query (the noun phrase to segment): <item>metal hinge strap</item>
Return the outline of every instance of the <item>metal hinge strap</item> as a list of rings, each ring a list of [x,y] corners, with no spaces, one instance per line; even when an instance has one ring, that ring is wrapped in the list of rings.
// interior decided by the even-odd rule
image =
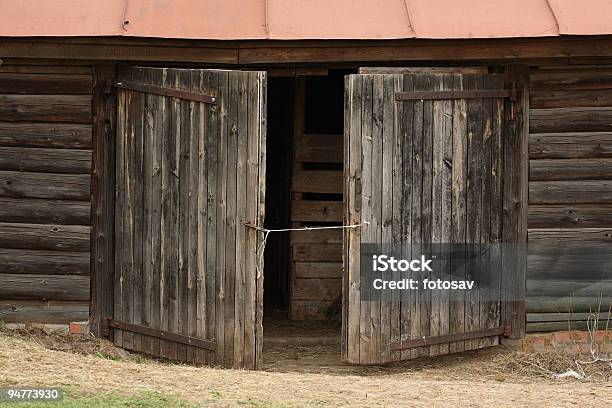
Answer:
[[[202,93],[197,91],[154,85],[133,81],[119,80],[114,83],[114,87],[130,90],[170,97],[211,104],[216,104],[217,96]]]
[[[109,326],[113,328],[127,331],[148,336],[166,340],[212,351],[216,351],[216,344],[215,342],[203,339],[175,333],[171,333],[164,331],[120,321],[114,320],[109,320]]]
[[[392,351],[394,351],[411,348],[428,346],[433,345],[453,342],[494,336],[503,335],[505,331],[504,326],[476,331],[459,333],[446,335],[427,337],[406,340],[392,343],[390,347]]]

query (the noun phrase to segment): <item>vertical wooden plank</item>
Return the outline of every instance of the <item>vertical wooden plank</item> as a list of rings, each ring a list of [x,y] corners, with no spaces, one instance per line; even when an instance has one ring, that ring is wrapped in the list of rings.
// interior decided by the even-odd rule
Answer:
[[[352,93],[351,77],[348,75],[344,77],[344,113],[343,136],[343,195],[344,199],[343,206],[343,224],[347,226],[350,221],[349,210],[349,204],[350,200],[349,193],[349,183],[350,177],[349,162],[350,158],[349,154],[350,136]],[[350,291],[350,283],[348,278],[349,252],[349,237],[350,231],[345,229],[342,231],[343,241],[342,288],[342,298],[341,351],[342,360],[347,361],[348,357],[348,346],[349,342],[348,333],[348,310]]]
[[[361,211],[362,203],[362,145],[361,141],[362,127],[363,95],[362,91],[363,85],[363,77],[356,75],[349,76],[348,90],[350,101],[348,108],[350,113],[350,126],[345,129],[345,142],[348,147],[346,161],[348,168],[348,183],[346,200],[347,204],[348,224],[361,223],[362,217]],[[345,265],[345,273],[347,277],[348,300],[347,321],[347,337],[348,341],[345,359],[350,363],[360,363],[360,348],[361,341],[360,336],[361,306],[360,295],[360,250],[359,245],[361,240],[362,228],[348,230],[348,255]]]
[[[434,101],[430,100],[423,103],[422,159],[422,163],[421,218],[421,238],[422,246],[417,256],[424,252],[428,253],[431,249],[432,223],[433,166],[433,107]],[[421,291],[422,295],[419,303],[420,321],[420,327],[419,332],[421,337],[427,337],[431,336],[430,330],[431,324],[431,318],[433,313],[432,306],[432,290]],[[434,89],[441,80],[438,75],[431,74],[423,76],[423,90],[429,90]],[[421,273],[421,278],[432,278],[431,273]],[[422,349],[424,355],[429,355],[431,346]]]
[[[417,255],[421,250],[423,242],[423,185],[424,181],[423,160],[424,116],[424,101],[415,101],[413,116],[413,140],[411,162],[412,170],[411,219],[411,242],[414,246],[409,256]],[[422,302],[423,290],[418,290],[412,293],[410,308],[411,309],[410,330],[411,336],[418,338],[425,335],[421,329],[421,308],[425,304]],[[424,356],[429,354],[428,347],[411,348],[411,357],[414,358]],[[427,89],[424,80],[423,75],[415,75],[415,91]]]
[[[234,341],[234,367],[242,367],[245,349],[244,345],[245,315],[245,294],[246,278],[245,249],[246,195],[246,162],[249,126],[248,125],[248,96],[249,74],[245,72],[237,72],[238,79],[237,102],[237,122],[238,126],[236,136],[236,217],[235,238],[236,242],[235,253],[235,318]]]
[[[493,114],[493,103],[497,100],[494,98],[485,98],[482,103],[482,136],[480,166],[482,172],[481,183],[481,222],[480,241],[483,256],[481,260],[485,265],[490,262],[489,252],[490,246],[487,245],[491,242],[491,216],[492,177],[491,156],[492,158]],[[488,269],[483,269],[480,278],[482,285],[479,289],[480,301],[480,306],[479,328],[484,329],[488,328],[490,307],[490,280],[491,274]],[[495,89],[495,83],[491,75],[487,75],[482,77],[482,89]],[[487,347],[493,344],[497,336],[481,338],[477,343],[479,348]]]
[[[178,262],[177,287],[177,327],[178,333],[187,334],[189,314],[188,308],[189,304],[189,225],[189,183],[190,177],[189,173],[190,153],[190,101],[182,99],[177,101],[176,111],[180,124],[177,128],[177,137],[178,153],[177,157],[178,177],[178,195],[176,200],[178,212],[177,250]],[[189,70],[177,70],[176,88],[190,88]],[[187,360],[187,345],[177,344],[177,359],[183,361]]]
[[[200,123],[205,119],[205,129],[200,141],[200,152],[204,152],[200,157],[200,189],[204,196],[200,196],[199,204],[202,208],[206,207],[207,216],[202,225],[198,227],[198,234],[200,245],[206,242],[206,255],[204,271],[200,271],[199,275],[206,274],[205,291],[206,289],[205,305],[198,305],[198,313],[204,313],[203,326],[199,332],[202,337],[208,340],[216,340],[217,330],[216,332],[218,314],[217,307],[219,303],[217,293],[222,287],[217,286],[219,272],[216,268],[217,262],[217,216],[218,156],[218,146],[220,127],[220,104],[212,106],[200,104]],[[219,72],[209,70],[204,73],[201,89],[219,95]],[[215,356],[211,353],[205,353],[204,362],[210,364],[215,363]],[[206,189],[203,188],[203,183],[206,183]],[[199,252],[204,250],[199,247]],[[202,290],[200,281],[200,290]],[[205,168],[205,172],[201,169]],[[202,312],[201,308],[205,308]]]
[[[446,123],[444,110],[447,100],[435,100],[433,104],[432,164],[431,213],[431,224],[430,237],[431,243],[437,246],[442,243],[442,228],[443,222],[442,213],[444,162],[443,150],[445,127]],[[431,293],[431,311],[430,336],[439,336],[441,332],[441,299],[442,291],[435,291]],[[445,90],[446,83],[443,76],[435,76],[434,89],[441,90]],[[430,348],[430,355],[433,356],[440,354],[440,345],[432,345]],[[442,278],[440,269],[434,269],[431,278],[432,280]],[[441,259],[439,251],[436,251],[431,254],[438,259]]]
[[[373,198],[373,184],[377,181],[372,179],[373,167],[373,124],[374,120],[373,115],[373,77],[368,75],[362,75],[363,86],[362,93],[363,97],[362,102],[362,123],[361,134],[362,156],[362,199],[361,212],[362,218],[370,224],[363,227],[363,231],[361,235],[361,244],[374,242],[376,224],[372,224],[374,220],[372,204]],[[371,310],[374,302],[361,300],[360,305],[360,364],[370,364],[375,362],[373,359],[374,355],[373,344],[375,340],[373,331]],[[371,288],[362,289],[362,293],[372,289]],[[359,258],[355,260],[359,263]]]
[[[257,225],[257,203],[259,194],[258,187],[258,152],[260,125],[260,119],[259,114],[261,101],[260,96],[263,79],[260,72],[248,73],[247,94],[247,128],[244,142],[246,146],[245,155],[244,188],[246,201],[244,222],[250,225]],[[256,368],[256,335],[257,279],[257,231],[251,228],[244,227],[244,238],[243,242],[244,252],[244,341],[243,351],[245,368]]]
[[[133,316],[131,322],[138,325],[142,325],[143,305],[143,297],[144,293],[143,282],[143,182],[144,140],[143,136],[144,126],[144,104],[145,94],[138,92],[133,95],[133,114],[129,119],[134,122],[133,145],[133,161],[134,165],[132,177],[133,187],[132,207],[133,215],[133,239],[132,286]],[[142,335],[133,334],[133,349],[137,351],[142,351]],[[133,73],[138,77],[142,77],[143,73],[141,69],[139,69]]]
[[[162,167],[162,230],[161,234],[162,244],[162,279],[163,291],[160,295],[162,300],[161,308],[162,316],[162,330],[168,330],[174,332],[178,332],[178,255],[177,250],[178,236],[178,179],[179,175],[178,160],[180,145],[180,120],[179,101],[174,98],[165,98],[167,116],[165,124]],[[177,348],[176,343],[162,341],[161,345],[163,349],[162,356],[172,359],[177,359]],[[166,84],[177,87],[177,76],[175,70],[166,70]]]
[[[217,294],[216,315],[217,364],[226,366],[231,363],[225,359],[225,305],[228,294],[226,280],[226,250],[227,196],[226,192],[228,168],[227,163],[227,149],[230,126],[228,118],[230,113],[229,106],[231,99],[229,93],[229,74],[226,70],[219,73],[219,92],[218,96],[219,122],[219,129],[217,135],[217,189],[216,193],[217,201],[217,218],[216,232],[217,236],[216,269]]]
[[[202,318],[197,309],[201,293],[205,296],[206,274],[203,283],[204,289],[200,290],[200,272],[205,261],[198,256],[202,253],[197,249],[205,247],[205,240],[202,244],[198,238],[198,227],[202,225],[202,219],[206,219],[206,213],[199,205],[202,188],[199,183],[201,174],[200,165],[200,156],[204,154],[200,148],[201,133],[203,132],[200,117],[200,103],[190,101],[188,105],[188,129],[189,135],[185,139],[189,141],[188,154],[188,189],[187,198],[188,202],[187,239],[187,252],[188,256],[187,275],[187,296],[188,297],[186,335],[197,336],[197,327]],[[188,76],[185,80],[185,87],[194,90],[200,90],[201,70],[188,70]],[[187,361],[196,363],[196,356],[198,349],[193,347],[187,347]],[[205,185],[203,191],[206,191]]]
[[[263,226],[265,214],[265,197],[266,175],[266,142],[267,122],[266,118],[267,106],[267,85],[266,72],[259,73],[259,88],[260,90],[258,112],[259,127],[258,158],[257,164],[258,172],[258,198],[256,206],[257,208],[257,225]],[[256,329],[256,344],[255,369],[261,369],[263,345],[263,313],[264,277],[262,272],[256,275],[257,280]],[[259,267],[259,271],[264,271],[263,259],[263,255],[260,260],[257,260]],[[260,234],[257,240],[257,247],[258,249],[263,236]]]
[[[404,173],[403,160],[403,149],[405,137],[404,118],[403,114],[405,102],[396,102],[392,94],[392,107],[393,123],[389,125],[393,127],[393,142],[391,159],[392,163],[391,193],[392,199],[392,221],[391,228],[393,247],[393,251],[400,251],[403,239],[403,222],[402,215],[404,211],[403,204],[403,177]],[[402,307],[401,309],[401,292],[397,291],[392,291],[391,307],[390,342],[395,342],[400,341],[401,337]],[[399,75],[391,76],[393,93],[401,92],[403,87],[403,76]],[[392,351],[390,355],[390,361],[399,361],[401,358],[401,351]],[[393,274],[395,280],[400,277],[400,273]]]
[[[91,279],[92,285],[89,328],[95,336],[102,337],[103,333],[104,319],[113,316],[114,304],[114,257],[115,171],[115,133],[117,105],[116,95],[111,84],[116,75],[116,67],[109,65],[95,65],[93,70],[94,78],[94,88],[92,101],[93,107],[93,136],[91,200],[92,210],[91,269]]]
[[[236,263],[236,217],[237,209],[236,205],[237,183],[237,145],[238,129],[240,125],[238,121],[239,85],[239,74],[230,71],[229,76],[228,118],[227,161],[227,168],[226,203],[227,211],[226,216],[225,265],[226,269],[225,276],[225,363],[229,366],[233,366],[234,356],[234,349],[235,317],[236,307],[235,303]]]
[[[125,168],[124,223],[123,227],[124,231],[122,265],[123,306],[122,317],[124,321],[131,322],[133,318],[134,300],[133,302],[134,276],[133,272],[134,266],[134,195],[135,159],[134,155],[135,145],[134,137],[135,133],[135,106],[134,102],[135,96],[135,92],[131,91],[126,91],[126,109],[124,139],[123,145],[124,157],[123,165]],[[133,349],[133,333],[126,331],[123,334],[123,347],[129,349]],[[132,79],[133,75],[133,70],[128,70],[125,74],[126,78]]]
[[[506,100],[505,104],[504,135],[504,209],[503,242],[519,245],[527,245],[528,171],[529,100],[529,82],[528,67],[520,65],[512,65],[505,69],[505,88],[514,87],[517,91],[517,101]],[[502,320],[503,324],[511,329],[510,338],[522,338],[525,334],[525,289],[526,257],[517,261],[515,267],[511,269],[514,273],[504,273],[502,280],[502,291],[503,297]]]
[[[467,195],[467,242],[471,244],[479,244],[481,239],[481,226],[483,222],[482,195],[483,195],[482,186],[483,171],[482,167],[483,147],[483,99],[472,99],[467,101],[468,142],[467,146],[468,152]],[[471,290],[466,293],[466,332],[480,330],[480,303],[478,290]],[[482,89],[482,76],[466,75],[465,79],[468,89]],[[478,348],[480,339],[466,341],[466,350]],[[466,280],[478,279],[473,268],[468,268]]]
[[[394,117],[395,105],[394,88],[395,77],[390,75],[379,76],[382,80],[381,88],[382,106],[382,120],[381,171],[380,185],[381,189],[381,219],[380,223],[381,233],[379,241],[389,248],[393,242],[393,175],[395,135],[395,122]],[[391,354],[390,350],[392,321],[391,310],[391,301],[385,293],[380,302],[380,338],[381,362],[391,362]]]
[[[490,225],[490,242],[493,243],[492,250],[492,255],[495,267],[495,270],[501,271],[501,263],[497,260],[501,260],[501,250],[500,246],[502,237],[503,207],[502,187],[503,183],[503,132],[504,100],[499,98],[491,101],[491,120],[492,124],[491,135],[491,155],[490,159],[491,165],[491,191],[490,206],[491,210]],[[485,327],[499,327],[501,324],[500,316],[501,282],[501,273],[491,273],[490,295],[491,300],[488,305],[488,313]],[[503,77],[499,74],[492,82],[492,87],[500,88],[504,87]],[[499,338],[497,335],[490,344],[499,344]]]
[[[440,149],[441,162],[439,167],[440,171],[439,177],[441,186],[440,219],[440,242],[448,248],[448,244],[452,242],[452,219],[453,215],[452,211],[453,139],[453,102],[449,100],[444,100],[441,105],[441,119],[443,123],[441,127],[441,151]],[[451,334],[450,329],[451,295],[449,291],[442,291],[439,296],[439,335]],[[458,80],[455,75],[443,75],[443,82],[444,89],[452,90],[456,88]],[[446,277],[450,276],[451,268],[451,264],[447,261],[442,266],[441,271]],[[449,353],[449,344],[441,344],[439,348],[440,355]]]
[[[411,245],[413,241],[413,234],[412,230],[413,218],[412,210],[413,206],[413,162],[415,109],[416,101],[403,101],[400,108],[401,116],[398,120],[400,128],[400,136],[402,140],[402,152],[403,172],[401,176],[401,183],[398,187],[401,192],[401,199],[400,212],[402,222],[401,227],[402,257],[411,256]],[[416,296],[410,291],[402,291],[400,302],[401,313],[400,330],[402,339],[407,339],[411,338],[412,314],[412,305]],[[403,92],[409,92],[414,90],[414,75],[403,75]],[[409,359],[411,355],[411,350],[405,349],[401,351],[400,359]]]
[[[368,225],[369,237],[369,242],[379,244],[382,240],[381,234],[383,222],[382,221],[382,207],[383,205],[382,186],[385,181],[383,178],[383,140],[384,136],[383,132],[384,120],[384,99],[383,76],[375,75],[372,78],[372,131],[371,135],[372,143],[371,170],[371,216],[370,225]],[[381,309],[383,301],[373,301],[369,302],[371,307],[370,314],[371,337],[370,362],[381,363],[381,351],[382,347],[381,340]]]
[[[467,203],[466,187],[467,169],[467,105],[465,100],[453,100],[452,147],[452,226],[451,239],[453,244],[462,244],[466,242],[466,225]],[[460,333],[465,332],[465,295],[460,292],[452,292],[450,301],[451,305],[449,320],[449,333]],[[449,344],[449,352],[458,352],[465,350],[465,341],[460,341]],[[455,89],[464,89],[462,76],[455,76]],[[458,275],[456,279],[463,278]]]
[[[149,210],[150,235],[148,241],[145,236],[145,242],[150,249],[151,261],[147,271],[151,274],[150,278],[151,284],[149,296],[150,300],[150,327],[157,329],[162,329],[162,313],[161,308],[164,303],[161,297],[163,293],[161,285],[162,285],[163,272],[161,262],[162,243],[161,239],[162,231],[162,203],[164,196],[162,189],[162,169],[163,153],[162,146],[166,137],[165,129],[166,113],[166,104],[163,98],[156,95],[147,95],[147,102],[150,116],[147,116],[146,127],[150,158],[147,162],[150,166],[146,173],[146,198],[149,202],[148,206]],[[152,84],[161,85],[165,83],[165,70],[153,70],[150,77]],[[154,356],[161,353],[159,339],[153,338],[150,342],[150,351]]]
[[[125,218],[125,200],[126,190],[125,169],[124,165],[125,161],[125,157],[126,117],[128,113],[126,104],[127,92],[119,89],[118,94],[117,127],[116,138],[116,164],[115,211],[115,249],[115,266],[114,289],[114,311],[113,318],[116,319],[124,320],[123,314],[124,282],[123,276],[124,274],[125,240],[124,222]],[[113,330],[113,336],[114,344],[119,347],[123,347],[123,331],[119,330]]]
[[[152,102],[157,99],[154,95],[144,94],[142,144],[143,148],[142,175],[142,288],[142,326],[151,327],[153,274],[153,264],[151,261],[153,257],[152,248],[152,224],[154,221],[151,215],[153,202],[152,191],[152,168],[153,150],[155,145],[154,132],[154,117]],[[151,346],[152,337],[146,336],[142,336],[142,341],[141,349],[144,353],[153,354]],[[149,83],[153,81],[155,73],[153,70],[147,70],[141,73],[141,79]]]

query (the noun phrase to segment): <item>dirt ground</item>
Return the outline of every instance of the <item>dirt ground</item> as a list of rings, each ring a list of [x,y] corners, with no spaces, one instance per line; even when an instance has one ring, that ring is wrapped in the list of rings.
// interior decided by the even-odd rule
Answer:
[[[201,367],[164,363],[132,356],[103,341],[78,339],[57,335],[41,335],[4,331],[0,332],[0,386],[13,385],[70,386],[85,392],[114,391],[125,393],[153,390],[170,394],[202,406],[255,406],[259,407],[348,406],[355,407],[378,406],[445,407],[520,407],[524,406],[555,407],[569,406],[590,407],[612,406],[612,381],[604,376],[594,376],[587,381],[549,378],[541,369],[532,367],[540,362],[538,358],[498,347],[480,351],[413,361],[387,367],[355,367],[339,362],[337,345],[268,347],[264,350],[264,370],[259,372]]]

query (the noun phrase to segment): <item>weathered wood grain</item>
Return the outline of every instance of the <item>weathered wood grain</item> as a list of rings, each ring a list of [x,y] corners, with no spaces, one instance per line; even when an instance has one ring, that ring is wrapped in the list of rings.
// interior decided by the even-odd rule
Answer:
[[[517,101],[505,101],[504,136],[504,182],[503,209],[504,213],[503,224],[502,242],[519,246],[527,244],[528,197],[530,197],[528,187],[528,136],[535,119],[529,108],[529,87],[528,68],[518,65],[505,68],[505,87],[513,87],[517,89]],[[525,289],[526,259],[516,259],[509,273],[505,272],[502,277],[501,288],[502,300],[501,318],[502,324],[510,328],[510,338],[523,338],[525,331]]]
[[[529,242],[538,245],[547,245],[568,244],[578,248],[581,245],[591,246],[595,244],[602,244],[612,242],[612,229],[608,228],[548,228],[544,229],[529,229]]]
[[[304,134],[296,139],[297,142],[294,148],[294,160],[302,162],[333,163],[342,163],[343,157],[343,142],[342,135],[330,134]]]
[[[594,133],[567,133],[531,134],[529,141],[529,155],[530,159],[567,159],[590,158],[608,158],[612,157],[612,133],[600,132]]]
[[[566,297],[562,298],[540,297],[527,297],[527,313],[584,313],[601,312],[606,315],[612,302],[612,297],[604,297],[600,299],[592,296],[587,297]]]
[[[559,322],[528,322],[526,325],[526,332],[549,332],[560,331],[583,330],[581,331],[591,330],[595,325],[595,323],[588,322],[585,320],[578,321],[572,319],[571,321]],[[605,330],[607,326],[607,319],[602,319],[597,322],[597,329],[601,330]]]
[[[342,264],[339,262],[295,262],[295,277],[299,279],[300,278],[342,278]]]
[[[92,148],[92,124],[47,123],[0,122],[0,146],[27,147],[55,148],[70,149],[88,149]]]
[[[535,71],[530,74],[530,86],[533,92],[556,90],[563,91],[612,89],[612,70],[608,69],[578,69],[547,70],[545,69]]]
[[[529,183],[529,204],[601,204],[612,203],[612,180],[581,180],[577,181],[533,181]]]
[[[55,300],[65,300],[88,301],[90,290],[90,278],[86,276],[51,275],[0,274],[0,296],[3,300],[16,299]]]
[[[35,173],[30,172],[0,171],[0,196],[4,197],[25,198],[37,198],[63,200],[71,200],[88,201],[90,197],[91,174],[81,174],[77,175],[71,174]]]
[[[2,300],[0,303],[0,320],[9,323],[19,323],[26,322],[50,324],[66,324],[77,321],[86,321],[89,316],[89,304],[85,301],[50,301],[28,300]]]
[[[0,170],[37,172],[60,173],[71,173],[84,174],[91,173],[92,154],[89,150],[34,148],[8,147],[0,147]]]
[[[301,170],[293,173],[292,191],[306,193],[331,193],[338,194],[342,193],[342,171],[324,170]]]
[[[63,122],[70,123],[91,124],[92,120],[91,99],[91,95],[0,95],[0,121],[16,122],[17,121],[40,122]]]
[[[291,216],[293,221],[312,222],[341,222],[343,217],[342,202],[336,201],[321,201],[299,200],[292,200],[291,207]]]
[[[115,225],[118,253],[115,305],[115,318],[134,324],[205,339],[215,342],[215,354],[190,346],[115,329],[115,343],[124,347],[172,359],[240,368],[256,368],[261,357],[256,339],[261,339],[259,302],[263,302],[260,272],[256,269],[259,234],[244,224],[261,225],[263,218],[260,165],[265,159],[263,148],[263,88],[265,80],[261,73],[172,69],[129,68],[122,71],[122,76],[147,82],[204,90],[218,95],[217,104],[211,105],[124,90],[119,91],[116,213],[120,219]]]
[[[398,78],[382,75],[354,75],[347,79],[346,107],[345,156],[348,178],[345,185],[346,221],[365,220],[369,223],[359,230],[359,243],[398,241],[405,243],[402,256],[412,256],[417,243],[421,251],[431,247],[431,243],[454,242],[458,244],[501,242],[524,244],[527,239],[527,169],[528,91],[525,67],[512,67],[506,74],[454,75],[406,74]],[[513,336],[520,337],[524,334],[524,289],[525,264],[517,264],[510,277],[497,276],[490,286],[469,294],[466,298],[427,292],[406,291],[386,305],[378,301],[362,302],[363,291],[350,276],[358,271],[358,245],[350,240],[357,234],[348,230],[344,266],[349,275],[343,286],[345,297],[344,306],[343,357],[349,361],[366,364],[480,348],[499,343],[497,336],[391,352],[389,342],[500,327],[507,320]],[[519,88],[518,102],[493,99],[440,101],[402,101],[398,107],[392,97],[388,112],[384,95],[398,85],[401,91],[422,90]],[[503,294],[505,302],[501,310],[499,300]],[[436,273],[417,277],[436,278]],[[384,181],[392,183],[385,189]]]
[[[612,131],[612,107],[582,107],[579,108],[534,109],[530,111],[529,129],[530,133],[549,133],[572,132],[608,132]]]
[[[296,231],[291,234],[291,244],[300,243],[319,243],[323,244],[328,243],[343,243],[342,231],[335,229],[331,229],[327,230],[303,231]]]
[[[0,93],[7,94],[36,94],[38,95],[47,94],[78,95],[76,94],[91,95],[93,88],[92,75],[70,74],[40,73],[10,73],[0,72]]]
[[[9,249],[2,248],[0,251],[0,273],[17,274],[36,274],[41,275],[45,274],[56,275],[81,275],[85,276],[90,274],[90,254],[87,252],[74,252],[43,250]]]
[[[530,108],[535,109],[562,108],[585,107],[608,107],[612,105],[612,86],[611,89],[575,90],[563,89],[565,90],[549,90],[532,92],[530,96]]]
[[[55,224],[90,225],[91,208],[90,203],[83,201],[49,200],[47,199],[31,199],[0,197],[0,222],[22,223]]]
[[[361,137],[363,93],[362,95],[363,81],[361,76],[348,76],[345,83],[346,103],[345,107],[346,125],[344,130],[345,148],[344,165],[346,170],[345,191],[345,224],[360,224],[362,220],[361,210],[362,198],[362,150]],[[360,267],[359,262],[360,252],[361,228],[346,231],[346,250],[347,256],[344,262],[344,277],[343,326],[344,347],[342,351],[344,360],[353,363],[359,363],[360,359],[360,302]]]
[[[313,244],[295,244],[293,247],[293,257],[294,261],[331,262],[341,261],[342,257],[341,244],[320,244],[317,243]]]
[[[90,227],[85,226],[67,225],[37,224],[7,223],[0,223],[0,248],[27,249],[65,251],[89,252],[90,247]]]
[[[612,159],[601,159],[550,159],[530,160],[529,167],[529,177],[530,181],[579,180],[607,180],[612,179]]]
[[[558,204],[554,205],[530,205],[528,223],[529,228],[585,228],[612,227],[612,204],[601,204],[597,205],[591,204],[580,204],[576,205],[564,204]]]
[[[293,300],[308,300],[331,301],[337,299],[341,289],[341,279],[324,279],[312,278],[306,279],[296,278],[293,289]]]
[[[466,100],[459,100],[454,102],[452,122],[452,157],[451,180],[452,184],[451,201],[451,243],[458,244],[467,242],[467,193],[468,155],[467,145],[468,141],[467,114]],[[460,333],[465,332],[465,293],[452,293],[450,298],[451,306],[449,321],[449,329],[451,333]],[[465,341],[460,341],[449,344],[449,352],[456,352],[465,350]],[[455,88],[464,89],[463,77],[459,77],[455,79]]]

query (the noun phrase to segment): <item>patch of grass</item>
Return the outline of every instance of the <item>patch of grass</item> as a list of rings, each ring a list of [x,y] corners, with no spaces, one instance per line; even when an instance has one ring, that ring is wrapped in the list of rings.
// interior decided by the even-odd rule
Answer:
[[[145,363],[147,360],[146,358],[139,354],[134,354],[131,359],[134,363],[139,364]]]
[[[262,401],[249,398],[245,400],[238,400],[237,403],[238,405],[256,408],[282,408],[285,406],[267,402]]]
[[[6,322],[2,320],[0,320],[0,330],[1,330],[5,329],[6,325]]]
[[[197,406],[176,396],[150,391],[144,391],[131,395],[127,395],[120,392],[102,392],[94,394],[81,394],[70,391],[64,391],[63,400],[56,402],[25,402],[17,404],[13,402],[0,402],[0,407],[13,408],[17,406],[20,408],[32,407],[33,408],[55,408],[59,407],[76,408],[112,408],[116,407],[143,408],[163,408],[167,407],[176,408],[191,408]]]
[[[99,358],[107,360],[120,361],[121,359],[120,357],[116,355],[112,355],[104,352],[96,352],[95,356]]]

